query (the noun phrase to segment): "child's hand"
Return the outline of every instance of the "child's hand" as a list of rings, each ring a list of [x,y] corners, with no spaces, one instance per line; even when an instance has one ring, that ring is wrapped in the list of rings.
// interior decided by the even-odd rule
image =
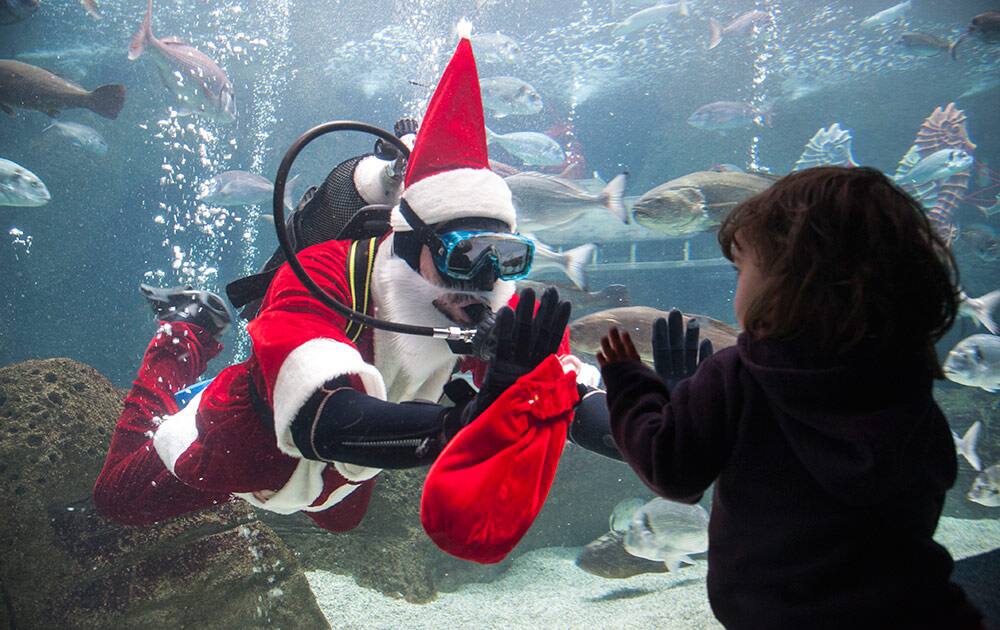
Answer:
[[[601,349],[596,356],[599,365],[602,369],[606,366],[612,363],[627,361],[641,361],[640,357],[628,333],[626,332],[621,332],[616,328],[612,328],[607,336],[602,337],[601,342]]]

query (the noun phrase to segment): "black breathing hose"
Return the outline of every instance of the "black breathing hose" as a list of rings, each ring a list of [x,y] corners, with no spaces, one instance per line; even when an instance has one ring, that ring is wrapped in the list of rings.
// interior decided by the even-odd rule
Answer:
[[[391,133],[372,125],[356,121],[332,121],[314,127],[303,134],[289,147],[280,163],[274,183],[273,198],[273,213],[276,235],[287,262],[300,281],[320,302],[349,319],[363,325],[398,333],[439,338],[458,342],[471,343],[478,330],[458,327],[439,328],[398,323],[378,319],[353,309],[337,300],[315,283],[299,261],[288,234],[284,213],[284,198],[287,178],[294,161],[305,146],[322,135],[340,131],[357,131],[376,136],[396,147],[404,157],[409,157],[410,149]]]

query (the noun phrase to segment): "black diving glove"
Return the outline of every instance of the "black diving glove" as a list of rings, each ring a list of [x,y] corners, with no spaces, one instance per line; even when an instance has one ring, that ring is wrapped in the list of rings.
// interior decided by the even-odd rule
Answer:
[[[654,369],[665,383],[668,390],[672,392],[677,383],[693,375],[700,363],[708,358],[713,352],[712,342],[706,338],[699,343],[700,328],[696,319],[692,319],[685,329],[684,319],[680,311],[672,308],[667,318],[658,318],[653,324],[652,342]]]
[[[534,314],[535,296],[533,289],[522,290],[516,312],[505,306],[497,313],[492,335],[495,341],[495,350],[489,364],[482,384],[476,396],[465,404],[454,408],[445,417],[445,438],[449,440],[463,427],[473,421],[522,376],[534,370],[545,358],[557,352],[569,320],[571,308],[569,302],[559,300],[558,290],[549,287],[542,295],[538,312]]]

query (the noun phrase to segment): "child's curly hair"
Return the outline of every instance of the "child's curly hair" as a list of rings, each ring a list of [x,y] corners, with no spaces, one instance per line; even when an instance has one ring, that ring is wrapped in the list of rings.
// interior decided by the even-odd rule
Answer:
[[[901,356],[921,355],[938,378],[942,377],[933,345],[955,321],[959,302],[957,267],[947,244],[933,230],[921,205],[877,169],[834,167],[809,168],[782,178],[769,189],[740,203],[722,223],[717,239],[726,258],[733,259],[732,246],[755,252],[767,280],[761,294],[748,306],[743,323],[752,336],[805,339],[822,354],[838,356],[891,352]]]

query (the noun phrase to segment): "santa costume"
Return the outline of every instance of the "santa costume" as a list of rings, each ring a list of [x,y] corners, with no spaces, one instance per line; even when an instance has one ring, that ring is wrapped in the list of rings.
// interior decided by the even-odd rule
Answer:
[[[254,348],[248,360],[225,369],[181,410],[173,394],[195,382],[221,347],[211,333],[193,322],[177,321],[162,326],[150,343],[114,434],[106,462],[94,488],[95,504],[105,516],[127,524],[146,524],[237,498],[278,513],[304,512],[323,528],[340,532],[357,526],[365,513],[379,470],[427,465],[438,460],[430,474],[422,508],[425,527],[439,545],[456,554],[480,561],[498,561],[525,531],[544,501],[580,393],[566,366],[580,366],[573,358],[547,361],[512,386],[480,416],[461,431],[442,429],[437,405],[412,401],[439,401],[460,360],[442,340],[364,328],[359,335],[340,314],[321,304],[284,264],[274,276],[257,315],[247,326]],[[413,258],[411,212],[430,227],[469,218],[515,232],[516,216],[507,184],[489,169],[480,93],[471,44],[463,37],[435,92],[409,161],[402,200],[392,212],[391,229],[374,253],[367,313],[380,319],[438,327],[461,325],[465,304],[479,301],[493,311],[515,301],[513,282],[497,278],[488,285],[446,287],[422,277]],[[347,276],[349,241],[328,241],[303,249],[298,260],[326,292],[345,304],[353,303]],[[601,424],[596,451],[608,443],[603,399],[592,406]],[[466,357],[460,366],[481,373],[483,366]],[[335,393],[338,405],[325,406]],[[559,351],[568,355],[568,338]]]

